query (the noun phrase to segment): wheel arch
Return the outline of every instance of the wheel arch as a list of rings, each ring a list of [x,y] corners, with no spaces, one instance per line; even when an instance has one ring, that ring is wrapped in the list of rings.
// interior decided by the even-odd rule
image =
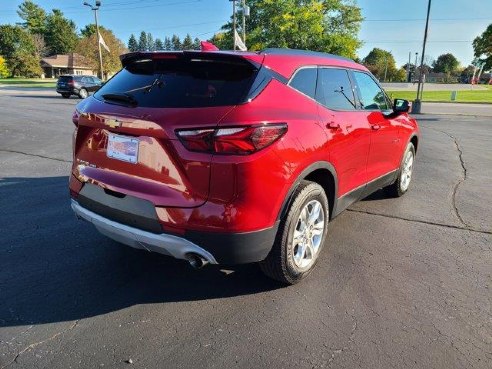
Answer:
[[[418,134],[413,134],[410,138],[409,142],[412,143],[415,149],[415,153],[417,153],[419,139],[417,135]]]
[[[324,161],[316,162],[310,165],[300,173],[289,190],[285,198],[280,211],[277,217],[277,220],[284,218],[288,211],[293,200],[293,194],[295,190],[303,180],[311,181],[319,184],[324,189],[328,199],[330,220],[334,215],[334,210],[336,209],[336,205],[338,189],[338,182],[336,170],[331,163]]]

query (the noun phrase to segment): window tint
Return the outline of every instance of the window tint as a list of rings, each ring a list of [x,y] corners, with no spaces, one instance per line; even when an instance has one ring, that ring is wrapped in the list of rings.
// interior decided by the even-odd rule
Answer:
[[[140,107],[168,108],[179,107],[205,107],[235,105],[244,101],[256,75],[257,69],[251,64],[243,60],[194,58],[184,56],[176,58],[138,60],[128,65],[106,83],[94,96],[103,101],[103,94],[125,94],[130,95]]]
[[[298,71],[297,72],[294,77],[290,83],[292,87],[306,95],[314,99],[315,95],[317,75],[317,68],[313,67],[314,68],[305,68]]]
[[[385,94],[373,79],[372,77],[365,73],[359,72],[354,72],[355,80],[357,84],[361,97],[361,101],[363,109],[370,110],[387,110],[389,109],[387,100]]]
[[[328,68],[320,68],[319,73],[317,92],[317,100],[323,105],[331,109],[338,110],[356,110],[354,95],[347,71],[342,69]]]
[[[66,83],[72,80],[72,77],[70,76],[60,76],[58,80],[60,82],[64,82]]]

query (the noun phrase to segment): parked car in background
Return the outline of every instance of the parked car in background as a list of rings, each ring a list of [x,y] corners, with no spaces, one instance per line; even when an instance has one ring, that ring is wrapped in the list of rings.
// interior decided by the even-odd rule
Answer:
[[[95,92],[102,86],[103,82],[98,78],[94,76],[84,75],[63,75],[58,78],[56,88],[56,92],[60,94],[65,98],[69,98],[71,95],[75,95],[83,99],[87,97],[91,93]]]
[[[75,126],[73,166],[69,184],[73,210],[81,218],[93,223],[101,233],[130,246],[187,260],[196,268],[208,264],[233,264],[259,262],[264,273],[284,283],[293,284],[307,276],[313,269],[326,241],[329,221],[353,203],[383,187],[390,196],[400,197],[409,189],[419,140],[417,122],[408,115],[409,101],[398,99],[392,102],[370,72],[363,66],[349,59],[329,54],[287,49],[269,49],[259,52],[196,51],[131,53],[122,56],[123,69],[91,97],[78,104],[73,116]]]

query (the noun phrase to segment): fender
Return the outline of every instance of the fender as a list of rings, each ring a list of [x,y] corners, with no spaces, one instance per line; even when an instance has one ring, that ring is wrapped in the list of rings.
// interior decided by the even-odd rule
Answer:
[[[299,174],[289,190],[284,200],[278,215],[277,220],[283,219],[286,215],[291,204],[293,200],[293,194],[294,192],[301,182],[304,179],[310,174],[316,170],[321,169],[325,169],[329,171],[332,175],[334,179],[334,189],[333,204],[329,204],[331,210],[336,208],[338,189],[338,180],[336,171],[333,165],[326,161],[320,161],[312,164],[307,167]],[[331,211],[330,217],[332,216],[333,211]]]

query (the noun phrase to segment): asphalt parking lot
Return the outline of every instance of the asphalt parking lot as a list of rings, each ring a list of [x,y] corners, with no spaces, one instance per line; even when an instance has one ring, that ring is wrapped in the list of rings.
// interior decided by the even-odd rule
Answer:
[[[0,93],[0,368],[94,368],[98,367],[173,368],[328,368],[492,368],[492,139],[492,118],[451,115],[423,115],[419,117],[422,135],[412,187],[402,199],[387,199],[379,192],[353,206],[333,221],[325,249],[315,272],[299,285],[285,288],[263,277],[256,265],[241,266],[229,271],[211,266],[196,272],[183,262],[124,247],[98,234],[90,225],[75,219],[70,208],[67,185],[71,158],[72,111],[78,99],[65,100],[46,92],[7,90]]]

